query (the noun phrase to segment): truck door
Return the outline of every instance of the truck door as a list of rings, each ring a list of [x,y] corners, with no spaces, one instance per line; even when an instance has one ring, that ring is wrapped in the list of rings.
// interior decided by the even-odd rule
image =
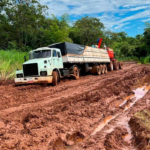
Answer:
[[[60,51],[57,51],[58,60],[58,64],[59,68],[63,68],[62,56],[61,55]]]
[[[58,65],[58,58],[56,50],[53,50],[53,66],[56,68],[60,67]]]

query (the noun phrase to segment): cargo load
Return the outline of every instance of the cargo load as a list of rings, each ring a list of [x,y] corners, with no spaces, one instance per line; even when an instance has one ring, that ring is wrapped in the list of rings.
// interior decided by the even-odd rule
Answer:
[[[65,63],[69,62],[76,63],[74,62],[78,63],[82,63],[89,62],[93,63],[93,62],[97,63],[104,62],[110,62],[110,60],[107,50],[103,49],[95,48],[87,46],[65,42],[62,43],[58,43],[47,46],[50,48],[59,48],[61,52],[64,64]]]

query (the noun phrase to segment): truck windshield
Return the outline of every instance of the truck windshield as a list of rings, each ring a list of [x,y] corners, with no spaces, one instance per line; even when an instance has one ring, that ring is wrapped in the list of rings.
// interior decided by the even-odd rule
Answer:
[[[30,52],[29,57],[29,59],[33,59],[44,58],[51,57],[51,50],[40,50],[42,51],[38,51]]]

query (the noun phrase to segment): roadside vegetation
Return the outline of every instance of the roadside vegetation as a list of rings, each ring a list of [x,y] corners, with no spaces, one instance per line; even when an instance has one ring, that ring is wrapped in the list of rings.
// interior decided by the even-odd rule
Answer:
[[[2,64],[0,70],[0,78],[3,79],[5,75],[7,75],[6,79],[10,78],[14,76],[14,69],[20,66],[23,61],[23,57],[25,53],[32,49],[39,47],[47,46],[54,43],[63,42],[71,42],[83,45],[96,45],[97,38],[103,38],[102,47],[104,42],[107,47],[114,49],[117,59],[124,61],[135,61],[145,64],[150,62],[150,23],[145,23],[145,29],[143,35],[138,35],[134,37],[130,37],[124,32],[114,32],[106,29],[104,24],[99,19],[92,17],[85,16],[72,23],[68,14],[64,14],[64,15],[58,18],[54,15],[50,15],[47,13],[48,7],[45,5],[41,5],[40,1],[34,0],[24,0],[20,1],[12,0],[2,0],[0,7],[0,50],[0,63]]]
[[[15,50],[8,51],[2,50],[0,50],[0,80],[4,80],[11,79],[15,77],[15,71],[18,69],[16,68],[20,69],[22,68],[22,64],[24,61],[24,56],[28,55],[27,54],[27,52],[19,52]]]
[[[149,64],[150,62],[150,56],[143,57],[137,58],[139,57],[130,56],[132,57],[117,57],[117,60],[120,61],[124,62],[129,61],[137,62],[139,64]]]

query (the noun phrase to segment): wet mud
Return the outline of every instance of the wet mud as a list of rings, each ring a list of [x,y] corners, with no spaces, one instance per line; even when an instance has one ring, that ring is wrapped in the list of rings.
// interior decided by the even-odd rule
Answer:
[[[137,113],[130,119],[129,123],[131,127],[134,137],[132,141],[132,142],[135,146],[136,144],[137,150],[145,149],[143,150],[149,150],[150,148],[150,143],[149,145],[150,137],[150,107],[148,108],[143,111]]]
[[[149,88],[150,78],[150,66],[146,65],[129,64],[125,64],[122,70],[114,71],[104,75],[98,76],[91,75],[81,76],[80,80],[75,80],[67,78],[62,80],[56,87],[42,85],[14,86],[13,82],[6,83],[4,82],[0,84],[0,149],[15,149],[23,150],[21,149],[44,150],[63,150],[70,149],[75,150],[86,149],[90,150],[103,149],[117,149],[121,148],[128,149],[135,149],[139,147],[136,144],[137,139],[135,138],[134,127],[134,123],[128,124],[129,121],[134,116],[134,114],[147,108],[150,104],[149,100],[150,96]],[[144,95],[137,100],[136,99],[134,90],[140,87],[146,95]],[[100,126],[101,122],[103,125]]]

